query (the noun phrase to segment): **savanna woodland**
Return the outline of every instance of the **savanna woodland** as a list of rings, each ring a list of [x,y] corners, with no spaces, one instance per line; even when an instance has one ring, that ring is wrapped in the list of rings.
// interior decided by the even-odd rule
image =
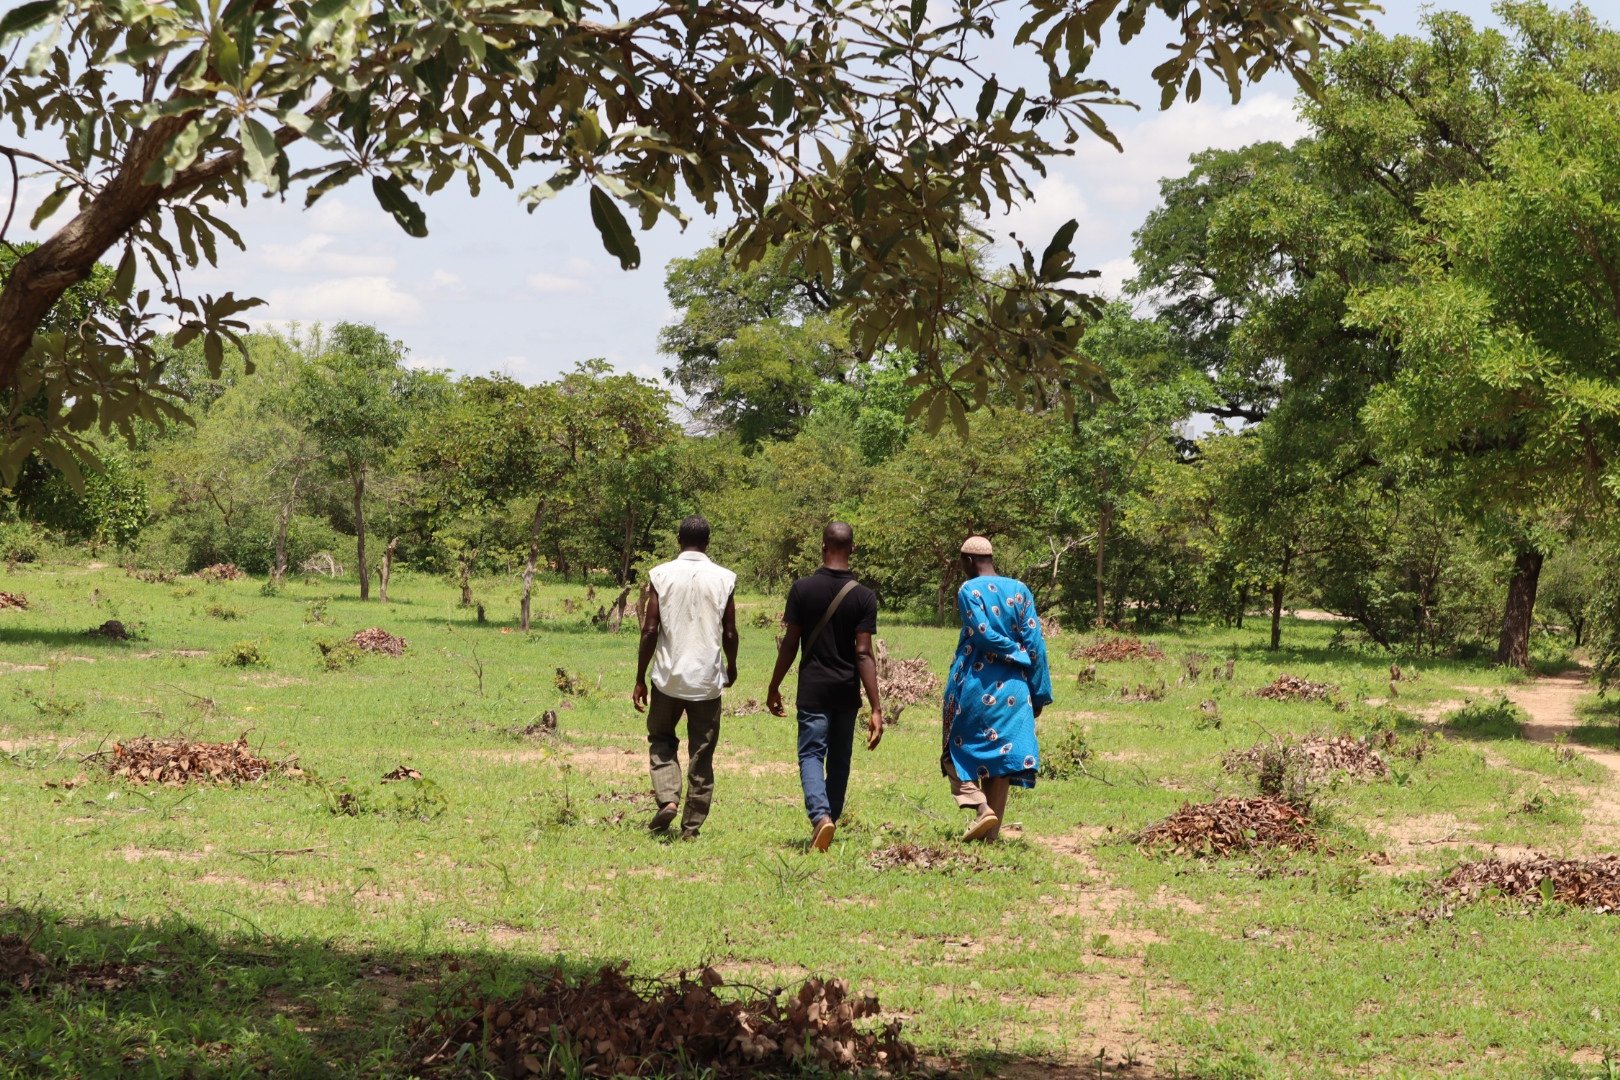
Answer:
[[[1620,664],[1620,34],[1601,7],[1502,0],[1488,25],[1434,7],[1413,36],[1386,36],[1361,0],[738,0],[616,8],[560,0],[28,0],[0,18],[0,347],[0,1077],[1001,1075],[1616,1077],[1620,1062]],[[187,287],[244,243],[232,219],[261,196],[309,203],[356,188],[416,237],[447,186],[545,217],[552,197],[580,188],[603,248],[627,270],[642,262],[637,232],[690,219],[724,223],[707,248],[668,264],[659,381],[583,356],[550,382],[434,370],[391,328],[359,319],[300,326],[259,321],[256,298]],[[1101,60],[1141,39],[1167,46],[1150,76],[1164,110],[1280,72],[1295,91],[1305,137],[1194,154],[1134,232],[1134,275],[1119,296],[1099,296],[1073,222],[1025,247],[988,227],[1080,140],[1115,142]],[[713,525],[712,559],[736,571],[741,679],[725,693],[713,813],[694,844],[648,834],[647,733],[629,700],[650,568],[674,556],[676,523],[697,512]],[[969,845],[938,768],[942,683],[956,649],[960,546],[977,533],[1037,599],[1053,676],[1037,787],[1015,793],[999,840]],[[875,752],[861,751],[832,850],[807,848],[792,725],[762,709],[789,583],[820,565],[825,523],[853,525],[856,573],[881,599],[876,665],[890,728]],[[1029,86],[979,62],[990,39],[1026,58]],[[16,190],[49,180],[26,243]]]

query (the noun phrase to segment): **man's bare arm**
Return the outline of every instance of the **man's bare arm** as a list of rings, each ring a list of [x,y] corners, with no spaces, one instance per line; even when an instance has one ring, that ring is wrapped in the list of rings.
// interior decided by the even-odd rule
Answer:
[[[858,631],[856,637],[856,661],[858,673],[871,707],[871,716],[869,722],[868,749],[875,749],[881,740],[883,729],[883,717],[872,636],[869,631]]]
[[[658,596],[655,590],[650,592],[649,600],[643,618],[639,646],[637,676],[632,698],[633,707],[638,711],[643,711],[649,698],[645,680],[647,670],[655,653],[661,624],[661,617]]]
[[[800,626],[787,622],[779,647],[777,660],[767,694],[767,707],[774,715],[781,716],[785,715],[785,708],[782,702],[780,688],[798,653],[801,634]]]
[[[722,642],[726,663],[726,688],[734,685],[737,679],[737,655],[739,644],[739,635],[736,623],[735,594],[728,598],[722,618]]]

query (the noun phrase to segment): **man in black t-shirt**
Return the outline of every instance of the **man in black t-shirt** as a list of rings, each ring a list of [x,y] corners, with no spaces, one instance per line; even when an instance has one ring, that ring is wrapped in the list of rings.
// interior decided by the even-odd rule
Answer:
[[[823,568],[796,582],[789,591],[784,618],[785,630],[766,702],[773,715],[786,716],[780,685],[804,645],[797,692],[799,765],[806,811],[812,824],[812,848],[827,851],[843,808],[849,778],[855,722],[860,708],[860,693],[863,685],[871,707],[867,744],[869,751],[878,747],[884,726],[871,636],[876,632],[878,601],[873,591],[857,582],[850,570],[854,530],[847,524],[835,521],[824,529]]]

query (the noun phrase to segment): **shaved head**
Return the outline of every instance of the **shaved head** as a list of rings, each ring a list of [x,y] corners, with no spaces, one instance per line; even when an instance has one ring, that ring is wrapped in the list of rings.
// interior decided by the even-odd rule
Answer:
[[[853,528],[848,524],[843,522],[833,522],[826,526],[823,535],[824,548],[830,551],[848,553],[853,550],[854,540]]]

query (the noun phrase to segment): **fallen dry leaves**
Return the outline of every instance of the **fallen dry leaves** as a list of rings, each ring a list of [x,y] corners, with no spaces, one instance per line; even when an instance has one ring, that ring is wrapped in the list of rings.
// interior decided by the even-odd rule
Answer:
[[[109,754],[98,759],[111,775],[141,784],[154,783],[175,786],[196,782],[227,783],[256,782],[274,771],[292,777],[303,773],[292,761],[274,762],[251,753],[245,733],[234,742],[224,743],[191,742],[183,739],[161,740],[139,738],[117,743]]]
[[[151,965],[121,964],[110,962],[56,966],[42,953],[32,947],[31,941],[16,934],[0,935],[0,991],[27,992],[41,988],[48,983],[67,983],[75,989],[109,992],[120,990],[155,973]]]
[[[1071,658],[1101,663],[1140,660],[1159,660],[1165,657],[1163,650],[1156,644],[1127,636],[1116,636],[1079,644],[1071,652]]]
[[[1268,755],[1282,752],[1297,762],[1306,779],[1314,781],[1326,780],[1336,775],[1345,775],[1355,779],[1385,779],[1389,774],[1388,764],[1377,748],[1381,745],[1387,748],[1393,744],[1393,732],[1387,738],[1313,735],[1295,742],[1263,742],[1247,749],[1228,751],[1222,758],[1223,768],[1229,773],[1252,775],[1258,772]]]
[[[1230,798],[1203,804],[1187,804],[1164,820],[1141,831],[1134,840],[1142,847],[1167,850],[1180,855],[1215,858],[1276,848],[1294,851],[1319,850],[1322,845],[1310,828],[1308,820],[1298,809],[1281,799],[1260,796],[1247,798]]]
[[[0,610],[12,609],[25,610],[29,608],[29,603],[25,595],[0,591]]]
[[[1574,859],[1530,858],[1506,861],[1491,859],[1463,863],[1451,871],[1441,882],[1440,889],[1469,902],[1494,895],[1535,904],[1551,900],[1603,913],[1620,912],[1620,856],[1608,855]]]
[[[907,842],[888,846],[873,853],[868,859],[869,865],[878,870],[901,869],[925,870],[962,868],[977,869],[985,865],[979,858],[965,852],[925,846]]]
[[[719,1077],[739,1077],[812,1066],[844,1072],[858,1070],[895,1071],[911,1068],[917,1061],[916,1049],[901,1039],[898,1019],[878,1029],[857,1023],[880,1016],[877,998],[852,996],[845,981],[811,978],[792,997],[749,989],[743,995],[720,997],[725,979],[711,967],[694,979],[632,983],[622,966],[604,968],[577,985],[558,973],[540,985],[528,984],[515,999],[488,999],[469,989],[454,1005],[411,1025],[414,1066],[430,1072],[464,1069],[470,1056],[497,1076],[516,1078],[544,1075],[556,1066],[555,1049],[563,1045],[577,1064],[573,1074],[588,1076],[649,1076],[704,1069]]]
[[[358,632],[350,639],[353,644],[364,651],[395,656],[401,656],[408,646],[405,639],[391,634],[377,627],[371,627]]]
[[[218,563],[203,568],[196,572],[194,576],[204,581],[213,583],[238,580],[244,576],[243,572],[233,563]]]
[[[935,699],[939,693],[941,682],[925,658],[894,659],[889,656],[885,643],[879,640],[875,651],[880,694],[891,723],[896,722],[907,707]]]
[[[1255,691],[1256,696],[1271,700],[1290,700],[1321,701],[1326,699],[1336,692],[1337,687],[1312,681],[1288,674],[1282,674],[1270,684]]]

